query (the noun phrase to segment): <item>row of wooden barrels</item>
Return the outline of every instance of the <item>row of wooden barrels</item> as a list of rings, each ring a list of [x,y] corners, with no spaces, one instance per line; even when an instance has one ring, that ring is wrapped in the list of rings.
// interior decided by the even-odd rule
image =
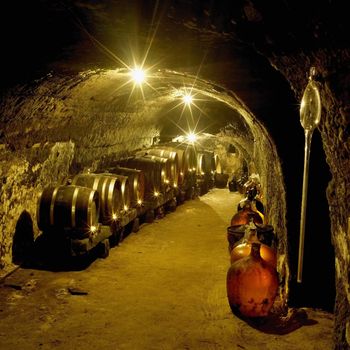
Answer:
[[[215,181],[215,174],[221,173],[221,167],[219,159],[213,152],[204,150],[197,151],[191,144],[170,143],[135,152],[129,157],[113,161],[107,169],[93,173],[80,173],[70,177],[62,185],[54,186],[47,186],[42,192],[38,200],[37,219],[39,230],[46,231],[61,229],[88,234],[99,224],[109,225],[117,221],[131,209],[143,207],[151,209],[163,202],[163,198],[168,198],[167,194],[172,193],[179,202],[191,196],[183,196],[192,192],[199,183],[207,189],[213,186]]]

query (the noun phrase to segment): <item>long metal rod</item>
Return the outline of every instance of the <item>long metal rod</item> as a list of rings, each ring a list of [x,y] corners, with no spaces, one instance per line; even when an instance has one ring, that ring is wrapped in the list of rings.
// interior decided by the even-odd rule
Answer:
[[[304,160],[304,167],[303,178],[302,197],[301,214],[300,225],[299,249],[298,263],[297,282],[300,283],[302,282],[303,263],[304,249],[305,226],[306,218],[307,201],[308,183],[309,164],[310,156],[310,148],[313,130],[305,130],[305,137]]]

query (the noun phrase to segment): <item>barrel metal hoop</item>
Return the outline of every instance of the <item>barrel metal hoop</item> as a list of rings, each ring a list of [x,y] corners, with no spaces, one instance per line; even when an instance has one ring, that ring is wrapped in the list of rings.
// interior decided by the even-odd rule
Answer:
[[[87,222],[90,228],[93,224],[92,219],[92,206],[94,197],[96,192],[94,190],[90,192],[88,203],[87,214]],[[99,209],[99,207],[97,207],[96,210],[96,215],[98,215]]]
[[[139,182],[137,176],[135,175],[133,183],[134,192],[136,195],[137,197],[139,193]]]
[[[111,181],[108,188],[108,203],[113,203],[113,208],[114,210],[113,196],[115,185],[118,180],[116,177],[112,177],[114,178],[106,178],[105,182],[104,182],[102,191],[104,192],[105,191],[105,187],[107,184],[107,180],[111,180]],[[111,213],[114,214],[116,213]]]
[[[126,178],[123,178],[121,181],[121,193],[122,195],[123,207],[126,203],[125,199],[126,185]]]
[[[76,227],[76,205],[79,189],[79,187],[76,187],[74,190],[72,199],[71,212],[71,223],[72,227]]]
[[[95,177],[94,180],[93,187],[92,189],[96,191],[98,190],[98,186],[100,179],[99,177]]]
[[[106,177],[103,182],[101,190],[101,200],[102,204],[103,212],[105,215],[106,206],[106,204],[108,208],[108,204],[109,194],[110,189],[108,189],[107,200],[107,204],[106,201],[105,194],[107,183],[110,180],[108,179],[110,178]],[[97,180],[99,181],[102,179],[100,178]]]
[[[44,191],[42,191],[38,198],[37,203],[36,215],[38,226],[39,226],[40,215],[41,209],[41,202]]]
[[[56,187],[53,192],[51,199],[50,208],[50,225],[54,226],[54,214],[55,202],[57,194],[59,187]]]

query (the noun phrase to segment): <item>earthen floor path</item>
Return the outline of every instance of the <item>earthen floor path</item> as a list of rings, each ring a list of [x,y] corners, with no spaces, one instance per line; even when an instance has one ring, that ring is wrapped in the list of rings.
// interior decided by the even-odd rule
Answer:
[[[119,246],[112,248],[108,259],[97,259],[81,271],[49,271],[42,269],[19,268],[0,285],[0,349],[13,350],[63,349],[68,350],[103,350],[218,349],[283,350],[332,349],[332,315],[321,311],[306,309],[309,321],[285,335],[257,330],[232,314],[226,299],[226,274],[229,264],[226,230],[232,215],[241,196],[226,189],[213,189],[208,194],[179,206],[176,211],[153,223],[143,225],[139,232],[130,234]]]

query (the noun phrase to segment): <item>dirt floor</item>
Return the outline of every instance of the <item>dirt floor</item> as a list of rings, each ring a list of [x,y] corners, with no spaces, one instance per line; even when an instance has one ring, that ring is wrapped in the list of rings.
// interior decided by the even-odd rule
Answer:
[[[273,327],[253,326],[242,320],[231,312],[226,295],[226,274],[229,264],[226,230],[240,196],[225,189],[215,189],[198,199],[186,202],[171,213],[151,224],[143,224],[138,232],[130,234],[119,246],[112,248],[108,259],[96,259],[83,269],[58,269],[51,271],[43,266],[39,268],[20,268],[6,278],[0,286],[0,349],[12,350],[39,349],[89,350],[94,349],[112,350],[131,349],[135,350],[182,349],[214,349],[283,350],[332,349],[333,316],[326,312],[308,309],[291,310],[288,320]]]

